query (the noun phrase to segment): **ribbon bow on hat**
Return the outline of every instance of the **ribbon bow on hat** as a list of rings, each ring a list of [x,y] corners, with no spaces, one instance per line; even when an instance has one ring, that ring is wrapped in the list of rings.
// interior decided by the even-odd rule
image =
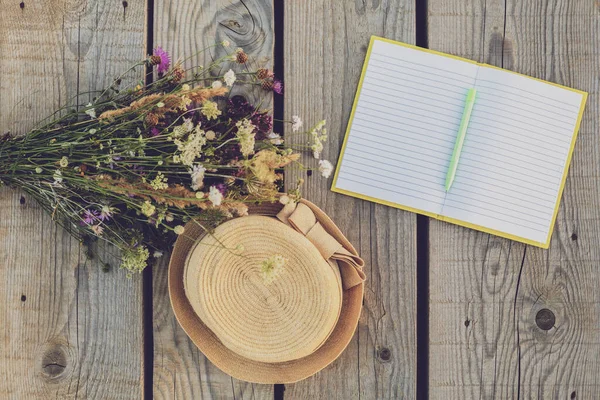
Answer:
[[[288,203],[277,215],[278,219],[287,224],[305,236],[319,251],[324,258],[328,261],[334,260],[338,263],[342,281],[343,289],[346,290],[362,283],[365,279],[365,275],[363,271],[364,262],[358,255],[346,248],[328,232],[318,220],[311,208],[305,204],[301,203]]]

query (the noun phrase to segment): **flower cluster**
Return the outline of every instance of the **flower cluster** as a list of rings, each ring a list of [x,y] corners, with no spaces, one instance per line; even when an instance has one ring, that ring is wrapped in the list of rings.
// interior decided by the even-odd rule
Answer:
[[[178,235],[185,235],[185,224],[194,220],[207,231],[225,219],[248,214],[247,204],[259,201],[278,201],[282,185],[282,168],[292,165],[303,168],[299,163],[300,154],[284,146],[284,138],[273,130],[273,119],[268,110],[260,110],[241,96],[229,96],[232,86],[251,85],[281,94],[282,85],[267,68],[249,71],[249,56],[240,48],[188,77],[180,62],[173,63],[168,53],[158,46],[153,54],[133,67],[150,67],[155,69],[155,81],[145,87],[138,85],[125,86],[126,73],[86,106],[78,110],[59,110],[55,119],[21,137],[4,137],[0,139],[0,182],[22,189],[34,197],[55,219],[83,242],[88,244],[99,238],[115,245],[120,249],[120,263],[130,274],[141,271],[147,264],[150,256],[161,257]],[[295,115],[289,123],[294,134],[305,134],[314,156],[319,158],[326,138],[325,121],[321,122],[308,132],[301,132],[302,120]],[[262,269],[265,279],[270,280],[282,270],[284,260],[274,257],[263,264]],[[328,178],[333,168],[328,161],[320,160],[318,170]],[[298,197],[298,191],[284,197]]]

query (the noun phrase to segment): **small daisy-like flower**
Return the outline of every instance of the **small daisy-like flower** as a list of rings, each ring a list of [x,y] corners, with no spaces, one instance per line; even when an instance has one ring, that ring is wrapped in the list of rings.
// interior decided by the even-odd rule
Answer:
[[[151,217],[156,212],[156,208],[150,201],[146,200],[142,205],[141,209],[141,213],[146,216],[149,217]]]
[[[218,108],[217,103],[214,102],[209,100],[207,100],[202,103],[201,112],[208,120],[215,119],[219,116],[221,115],[221,112]]]
[[[174,220],[174,216],[171,214],[169,213],[165,215],[165,220],[168,222],[173,222]]]
[[[235,83],[236,79],[236,77],[234,71],[231,69],[225,73],[223,77],[224,80],[227,86],[230,87]]]
[[[279,134],[272,132],[270,134],[269,132],[268,138],[273,145],[279,145],[283,144],[283,140]]]
[[[193,166],[193,168],[189,171],[191,178],[192,182],[191,186],[192,190],[196,191],[200,189],[204,186],[204,177],[206,169],[202,166],[202,165],[198,164]]]
[[[333,172],[333,165],[327,160],[320,160],[318,164],[319,164],[319,171],[323,177],[328,178],[330,177],[332,172]]]
[[[96,119],[96,113],[95,108],[90,108],[92,107],[92,103],[89,103],[85,106],[89,109],[85,110],[85,114],[86,114],[91,117],[89,118]]]
[[[221,43],[223,47],[227,47],[226,48],[230,46],[230,42],[227,40],[223,40]]]
[[[293,132],[296,132],[302,127],[303,123],[299,116],[295,115],[293,116],[292,117],[292,128]]]
[[[65,156],[63,156],[59,162],[60,167],[65,168],[68,166],[69,162],[67,157]]]
[[[287,260],[281,255],[275,255],[270,257],[263,261],[260,265],[260,273],[265,283],[270,284],[284,271],[284,266]]]
[[[158,250],[155,250],[153,254],[153,257],[157,259],[162,257],[163,256],[163,252]]]
[[[183,234],[185,232],[185,228],[181,225],[178,225],[173,228],[175,229],[173,229],[176,234],[179,235]]]
[[[223,194],[221,192],[217,187],[213,186],[211,186],[209,190],[209,193],[208,198],[214,206],[220,206],[222,202],[223,198]]]
[[[94,210],[85,210],[83,213],[81,222],[85,225],[91,225],[97,223],[99,220],[99,215],[98,211]]]
[[[102,206],[99,217],[100,220],[105,221],[111,218],[114,212],[114,208],[107,205],[103,205],[105,206]]]
[[[163,74],[168,71],[171,61],[169,54],[159,46],[159,47],[155,48],[153,54],[155,56],[160,58],[160,62],[157,65],[157,71],[159,74]]]
[[[43,172],[43,169],[40,167],[36,167],[35,170],[35,172],[39,174]]]
[[[219,80],[215,80],[211,85],[212,88],[215,89],[220,89],[223,85],[221,81]]]
[[[195,193],[195,197],[198,199],[200,199],[204,198],[204,193],[200,191],[199,191]]]
[[[182,91],[189,91],[191,90],[191,86],[188,84],[183,84],[182,87]]]
[[[93,225],[89,228],[94,232],[95,235],[100,236],[101,236],[104,230],[104,228],[100,225]]]

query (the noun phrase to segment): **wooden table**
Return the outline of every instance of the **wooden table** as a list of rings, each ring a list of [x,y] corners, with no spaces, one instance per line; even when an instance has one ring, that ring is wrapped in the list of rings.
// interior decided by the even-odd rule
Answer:
[[[129,280],[117,268],[104,273],[96,260],[87,261],[78,243],[61,230],[28,197],[4,188],[0,196],[0,399],[86,398],[129,399],[144,397],[188,399],[395,399],[399,398],[466,399],[484,398],[597,399],[600,395],[600,109],[600,1],[590,0],[430,0],[426,3],[413,0],[302,0],[272,1],[112,0],[0,0],[0,130],[22,131],[79,92],[100,88],[147,52],[150,45],[161,45],[176,56],[185,56],[224,39],[244,48],[258,61],[274,65],[285,80],[285,95],[273,101],[277,115],[301,115],[307,123],[327,117],[330,137],[323,156],[336,160],[370,35],[380,35],[477,60],[588,91],[590,95],[550,249],[543,250],[330,192],[326,180],[306,177],[305,196],[329,212],[367,261],[367,286],[362,317],[355,338],[339,360],[312,378],[286,387],[248,384],[228,377],[205,359],[178,325],[168,303],[165,263]],[[215,54],[208,52],[193,59],[201,64]],[[285,178],[292,184],[299,177],[290,172]]]

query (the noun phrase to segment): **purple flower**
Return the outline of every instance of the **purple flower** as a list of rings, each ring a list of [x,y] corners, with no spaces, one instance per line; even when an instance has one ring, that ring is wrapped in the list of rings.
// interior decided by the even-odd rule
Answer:
[[[91,225],[95,223],[99,220],[99,212],[95,210],[85,210],[83,213],[81,224],[84,225]]]
[[[222,183],[219,183],[219,184],[214,185],[216,189],[220,191],[223,196],[225,195],[227,191],[227,187]]]
[[[273,91],[276,93],[281,95],[283,91],[283,85],[281,81],[275,79],[273,82]]]
[[[155,137],[159,135],[161,131],[158,128],[154,127],[153,127],[150,132],[151,137]]]
[[[157,66],[157,70],[159,74],[163,74],[168,71],[171,62],[169,54],[159,46],[154,49],[153,55],[158,57],[160,58],[160,62]]]

